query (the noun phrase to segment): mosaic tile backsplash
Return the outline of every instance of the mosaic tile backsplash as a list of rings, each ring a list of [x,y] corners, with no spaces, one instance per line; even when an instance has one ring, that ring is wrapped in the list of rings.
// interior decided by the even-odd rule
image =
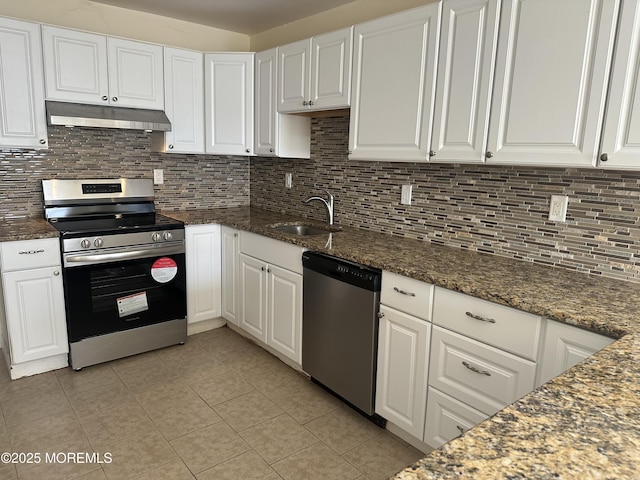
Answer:
[[[237,206],[249,205],[249,163],[246,157],[168,154],[152,152],[150,134],[140,131],[109,129],[49,127],[49,150],[14,150],[0,149],[0,217],[43,215],[43,206],[41,180],[53,178],[153,178],[153,169],[164,169],[164,184],[155,186],[157,207],[164,210]]]
[[[348,161],[347,157],[349,117],[313,118],[311,160],[255,158],[251,160],[251,205],[281,212],[304,215],[319,220],[326,219],[324,207],[317,202],[304,206],[301,200],[326,188],[336,196],[335,215],[336,223],[529,261],[636,282],[640,282],[640,172],[474,165],[428,164]],[[548,221],[549,199],[554,194],[569,196],[567,221],[563,223]],[[413,185],[413,201],[411,206],[400,205],[402,184]],[[284,189],[284,177],[287,172],[293,173],[293,189]]]
[[[41,180],[47,178],[106,178],[117,177],[152,178],[153,168],[164,168],[165,185],[156,186],[157,204],[162,210],[171,210],[251,205],[271,210],[325,220],[325,213],[320,204],[302,205],[301,200],[327,187],[336,197],[336,223],[586,272],[640,283],[640,172],[471,165],[427,164],[348,161],[347,156],[349,116],[312,119],[312,158],[308,160],[211,156],[203,155],[158,154],[151,151],[149,134],[136,131],[55,127],[49,129],[49,149],[42,151],[0,149],[0,217],[42,215]],[[552,194],[570,195],[567,222],[558,224],[547,219],[550,198]],[[411,206],[400,205],[400,191],[403,184],[413,185],[413,202]],[[293,173],[293,189],[284,189],[284,173]]]

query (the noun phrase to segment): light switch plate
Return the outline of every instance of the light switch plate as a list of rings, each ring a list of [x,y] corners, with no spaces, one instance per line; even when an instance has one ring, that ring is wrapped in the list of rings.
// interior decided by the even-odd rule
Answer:
[[[285,176],[285,188],[290,189],[292,188],[292,173],[286,173]]]
[[[412,185],[402,185],[401,200],[400,204],[405,205],[411,205],[412,193]]]

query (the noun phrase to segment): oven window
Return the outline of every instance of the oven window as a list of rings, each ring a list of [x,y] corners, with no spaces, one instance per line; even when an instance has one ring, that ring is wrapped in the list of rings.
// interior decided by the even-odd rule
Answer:
[[[157,257],[64,269],[68,328],[70,340],[75,341],[90,337],[186,317],[186,283],[184,254]]]

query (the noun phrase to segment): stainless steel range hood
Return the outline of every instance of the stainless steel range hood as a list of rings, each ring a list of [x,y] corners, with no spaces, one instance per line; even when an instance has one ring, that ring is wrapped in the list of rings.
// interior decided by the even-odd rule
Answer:
[[[89,127],[110,128],[156,131],[171,131],[171,125],[169,119],[163,111],[155,110],[127,108],[98,105],[79,104],[50,101],[46,102],[48,125],[55,125]]]

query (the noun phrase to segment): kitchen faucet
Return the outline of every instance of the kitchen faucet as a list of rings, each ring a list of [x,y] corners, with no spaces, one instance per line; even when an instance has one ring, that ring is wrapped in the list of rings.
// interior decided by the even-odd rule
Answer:
[[[327,210],[328,225],[333,225],[334,219],[334,196],[328,190],[324,190],[328,196],[328,201],[319,196],[313,196],[306,199],[301,202],[305,204],[315,200],[320,201],[324,204]]]

